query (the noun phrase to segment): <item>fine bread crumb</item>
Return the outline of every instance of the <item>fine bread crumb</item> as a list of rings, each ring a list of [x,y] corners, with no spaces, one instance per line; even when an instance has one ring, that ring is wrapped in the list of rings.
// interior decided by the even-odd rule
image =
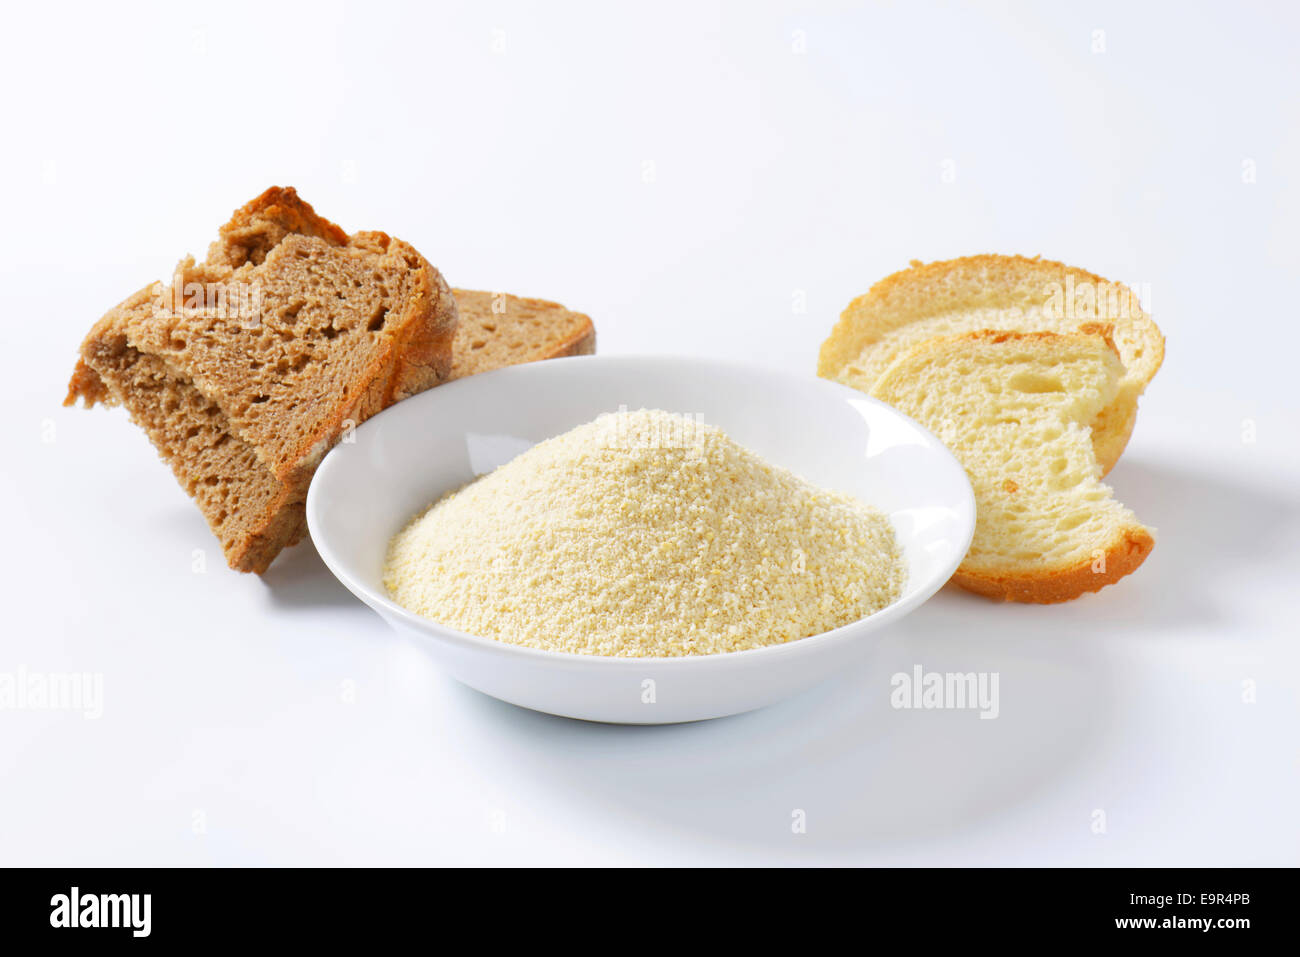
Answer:
[[[837,628],[876,612],[899,598],[907,571],[887,516],[847,495],[820,490],[788,471],[770,465],[714,428],[669,412],[644,410],[609,414],[542,444],[433,504],[390,542],[383,580],[394,600],[409,610],[460,631],[546,650],[608,656],[665,657],[733,652],[792,641]]]

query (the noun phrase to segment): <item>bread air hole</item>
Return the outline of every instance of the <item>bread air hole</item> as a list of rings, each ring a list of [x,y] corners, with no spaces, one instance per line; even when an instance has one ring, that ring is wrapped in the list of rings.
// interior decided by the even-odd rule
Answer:
[[[1019,392],[1031,394],[1046,393],[1058,393],[1066,391],[1064,384],[1057,377],[1031,372],[1021,372],[1012,377],[1009,384],[1012,389]]]
[[[1059,532],[1067,532],[1076,528],[1088,521],[1090,515],[1086,512],[1076,512],[1061,519],[1057,524],[1057,528]]]

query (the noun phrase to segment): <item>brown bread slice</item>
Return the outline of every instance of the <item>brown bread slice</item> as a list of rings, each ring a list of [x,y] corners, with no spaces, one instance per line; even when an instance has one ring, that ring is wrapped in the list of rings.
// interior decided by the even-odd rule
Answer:
[[[451,377],[454,379],[506,366],[545,359],[594,353],[596,337],[594,325],[588,316],[567,309],[558,303],[491,292],[454,289],[460,317],[455,339]]]
[[[148,434],[218,535],[231,568],[263,572],[280,549],[303,536],[301,513],[310,477],[321,458],[346,429],[396,401],[443,381],[449,375],[456,320],[456,303],[441,275],[411,246],[377,231],[348,235],[318,215],[290,189],[272,188],[234,214],[201,264],[183,260],[171,286],[141,290],[107,313],[86,338],[65,402],[122,404]]]

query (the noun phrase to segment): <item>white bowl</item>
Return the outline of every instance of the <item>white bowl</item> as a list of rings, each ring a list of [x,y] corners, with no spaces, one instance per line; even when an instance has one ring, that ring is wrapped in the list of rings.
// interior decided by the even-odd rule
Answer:
[[[407,399],[367,421],[326,456],[311,484],[306,510],[311,536],[325,563],[345,586],[465,684],[505,701],[551,714],[616,723],[673,723],[737,714],[787,698],[837,673],[872,649],[871,635],[914,610],[945,583],[966,553],[974,528],[974,499],[963,469],[934,435],[897,411],[854,390],[825,381],[716,361],[665,357],[577,357],[516,366],[459,380]],[[909,578],[899,601],[873,615],[830,632],[781,645],[733,653],[675,658],[617,658],[549,652],[462,633],[410,612],[391,601],[381,580],[387,543],[413,516],[441,494],[510,460],[534,444],[620,408],[654,408],[698,416],[771,461],[823,487],[851,493],[889,513],[908,564]]]

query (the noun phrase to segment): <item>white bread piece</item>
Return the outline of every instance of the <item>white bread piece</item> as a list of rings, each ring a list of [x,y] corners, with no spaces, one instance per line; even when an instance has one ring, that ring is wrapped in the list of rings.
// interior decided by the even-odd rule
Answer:
[[[1164,339],[1155,323],[1142,309],[1136,295],[1125,286],[1058,262],[1018,256],[980,255],[925,265],[915,260],[908,269],[885,278],[847,306],[819,354],[818,374],[868,393],[889,365],[928,338],[985,330],[1073,333],[1084,323],[1102,322],[1114,326],[1113,339],[1125,368],[1115,395],[1098,413],[1092,424],[1094,448],[1104,473],[1112,467],[1126,446],[1136,419],[1138,398],[1159,368],[1164,356]]]
[[[1023,602],[1048,603],[1066,601],[1115,582],[1136,570],[1154,545],[1153,535],[1103,485],[1089,426],[1114,401],[1124,379],[1124,370],[1108,327],[1098,325],[1075,334],[980,332],[928,340],[899,358],[875,380],[871,394],[900,409],[936,433],[965,467],[975,490],[977,518],[973,544],[953,580],[963,588],[991,597]]]

